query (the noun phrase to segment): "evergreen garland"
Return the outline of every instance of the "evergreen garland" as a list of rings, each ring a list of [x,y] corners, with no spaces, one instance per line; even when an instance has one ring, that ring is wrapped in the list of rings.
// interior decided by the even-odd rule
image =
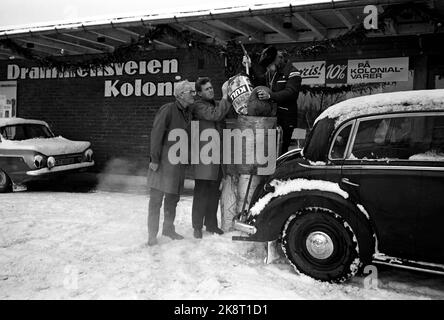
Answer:
[[[212,58],[225,58],[225,76],[228,78],[244,70],[242,64],[243,50],[237,41],[229,41],[225,47],[215,42],[209,44],[203,43],[188,32],[180,32],[167,25],[157,25],[151,27],[145,34],[140,36],[138,40],[118,47],[113,52],[90,56],[84,55],[80,57],[66,57],[42,56],[25,47],[20,46],[12,39],[1,39],[0,44],[28,60],[32,61],[41,67],[55,68],[62,72],[109,66],[111,64],[140,56],[143,51],[153,49],[153,40],[161,40],[165,35],[176,40],[182,48],[196,49]],[[366,33],[375,31],[366,30],[362,23],[358,23],[346,33],[334,39],[326,39],[301,46],[297,45],[289,49],[288,52],[291,58],[313,58],[330,51],[338,51],[345,47],[358,46],[366,39]],[[390,6],[379,18],[379,30],[385,31],[385,19],[395,19],[407,10],[412,12],[433,23],[439,28],[443,27],[443,18],[437,15],[426,7],[414,3]],[[314,95],[323,94],[327,95],[350,92],[359,92],[378,87],[384,84],[378,83],[374,84],[344,85],[335,87],[325,86],[302,86],[302,92],[308,92]],[[265,45],[249,45],[248,49],[252,53],[251,57],[253,61],[257,61]]]
[[[137,40],[130,43],[117,47],[113,52],[100,54],[94,54],[93,56],[85,55],[78,57],[74,56],[63,56],[59,57],[55,56],[43,56],[36,53],[30,49],[21,46],[12,39],[9,38],[0,40],[0,44],[10,49],[15,53],[35,63],[40,67],[55,68],[60,72],[73,71],[80,69],[85,69],[110,66],[113,63],[121,62],[133,58],[137,58],[146,50],[151,50],[153,47],[153,41],[162,39],[166,35],[178,40],[182,46],[191,49],[199,49],[202,53],[209,54],[213,56],[221,56],[224,51],[223,47],[216,44],[207,45],[198,41],[190,34],[178,31],[166,25],[159,25],[152,28]]]

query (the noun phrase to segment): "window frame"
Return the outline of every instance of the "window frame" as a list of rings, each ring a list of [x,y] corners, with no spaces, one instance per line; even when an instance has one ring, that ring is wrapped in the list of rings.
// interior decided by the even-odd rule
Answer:
[[[353,137],[354,129],[356,125],[357,121],[357,119],[352,119],[345,122],[341,125],[338,128],[335,132],[333,136],[333,138],[329,148],[328,156],[328,160],[332,162],[335,161],[342,161],[346,159],[347,159],[348,151],[349,151],[350,143]],[[331,155],[332,150],[337,137],[345,128],[349,126],[350,125],[352,126],[350,130],[349,138],[344,152],[344,156],[341,158],[332,158]]]

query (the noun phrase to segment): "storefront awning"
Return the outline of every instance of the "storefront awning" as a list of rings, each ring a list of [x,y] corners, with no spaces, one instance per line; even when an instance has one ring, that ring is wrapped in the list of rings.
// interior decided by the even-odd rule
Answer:
[[[444,32],[440,17],[444,17],[444,3],[440,1],[421,0],[417,1],[405,0],[309,0],[307,1],[291,1],[268,4],[193,11],[162,14],[154,14],[89,21],[12,28],[0,30],[0,60],[25,58],[16,50],[18,46],[42,57],[70,56],[92,54],[113,53],[117,48],[136,42],[150,34],[160,26],[167,26],[171,32],[165,32],[160,36],[154,36],[148,47],[143,50],[162,50],[182,48],[188,46],[184,39],[192,39],[203,44],[212,44],[225,45],[232,40],[246,44],[259,44],[294,43],[336,38],[362,23],[366,15],[364,8],[368,5],[377,6],[379,16],[385,12],[393,12],[393,18],[384,20],[384,30],[373,30],[367,36],[376,37],[414,35]],[[14,43],[15,49],[4,40]]]

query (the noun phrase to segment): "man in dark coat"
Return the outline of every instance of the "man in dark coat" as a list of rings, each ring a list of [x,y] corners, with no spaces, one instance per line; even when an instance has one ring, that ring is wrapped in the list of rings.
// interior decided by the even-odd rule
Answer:
[[[217,213],[220,195],[219,188],[222,176],[222,169],[220,163],[203,163],[199,156],[199,163],[193,165],[195,182],[194,195],[192,209],[192,222],[195,238],[202,238],[202,228],[204,223],[207,231],[212,233],[223,234],[223,231],[218,227],[217,218]],[[221,150],[222,132],[223,126],[222,121],[230,109],[231,105],[227,100],[227,89],[223,90],[224,96],[218,106],[214,100],[214,92],[213,87],[209,78],[206,77],[197,79],[195,86],[197,95],[195,103],[190,107],[192,114],[194,120],[199,120],[199,133],[207,129],[218,130],[220,139],[219,150]],[[205,144],[210,143],[200,141],[199,152]],[[222,156],[220,152],[220,159],[222,162]]]
[[[195,90],[192,84],[185,80],[175,84],[174,94],[176,101],[161,106],[155,117],[151,132],[150,157],[150,161],[147,180],[150,191],[148,222],[148,245],[151,246],[157,244],[157,237],[159,226],[160,209],[164,197],[164,220],[162,234],[169,237],[174,240],[180,240],[184,237],[175,232],[174,222],[176,211],[176,207],[183,189],[185,174],[185,168],[186,164],[180,163],[176,164],[172,164],[168,158],[168,153],[171,146],[178,142],[172,141],[168,141],[168,135],[171,130],[178,129],[189,130],[191,115],[188,108],[194,101]]]
[[[297,126],[297,101],[302,80],[300,72],[296,68],[286,61],[284,50],[278,50],[274,47],[268,47],[262,53],[258,64],[253,66],[250,78],[255,86],[264,85],[270,88],[272,92],[267,92],[263,90],[258,90],[258,98],[261,100],[269,100],[277,104],[277,124],[282,127],[283,133],[282,153],[287,152],[290,144],[293,131]],[[251,63],[248,58],[244,58],[244,63]]]

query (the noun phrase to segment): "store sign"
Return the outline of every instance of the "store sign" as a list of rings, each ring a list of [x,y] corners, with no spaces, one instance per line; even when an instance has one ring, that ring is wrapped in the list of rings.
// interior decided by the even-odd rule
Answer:
[[[346,84],[347,82],[347,71],[348,65],[347,60],[340,60],[338,61],[327,61],[326,74],[325,84]]]
[[[347,83],[351,84],[362,83],[383,82],[404,81],[408,81],[408,57],[401,57],[399,58],[387,58],[379,59],[357,60],[348,60],[348,66]]]
[[[143,60],[139,61],[129,61],[118,63],[112,63],[106,67],[88,68],[81,68],[64,72],[60,72],[55,68],[31,67],[21,67],[16,64],[9,64],[7,67],[7,80],[32,79],[55,79],[78,78],[87,78],[108,77],[104,82],[104,97],[116,97],[121,96],[125,97],[134,96],[173,96],[174,82],[178,80],[177,75],[173,81],[162,82],[156,81],[157,77],[162,74],[178,74],[178,59],[166,59],[162,60],[154,59],[147,61]],[[109,79],[109,77],[119,77],[121,76],[143,76],[143,78],[136,78],[129,81],[123,81],[120,79]],[[152,75],[152,79],[148,78]]]
[[[310,62],[293,62],[292,65],[300,71],[302,79],[302,84],[308,84],[306,85],[315,84],[325,84],[325,65],[326,65],[325,61],[312,61]]]
[[[398,58],[368,59],[356,60],[343,60],[296,62],[291,63],[301,72],[302,78],[302,84],[311,85],[336,84],[351,84],[364,83],[385,82],[408,81],[408,71],[409,57],[400,57]]]

